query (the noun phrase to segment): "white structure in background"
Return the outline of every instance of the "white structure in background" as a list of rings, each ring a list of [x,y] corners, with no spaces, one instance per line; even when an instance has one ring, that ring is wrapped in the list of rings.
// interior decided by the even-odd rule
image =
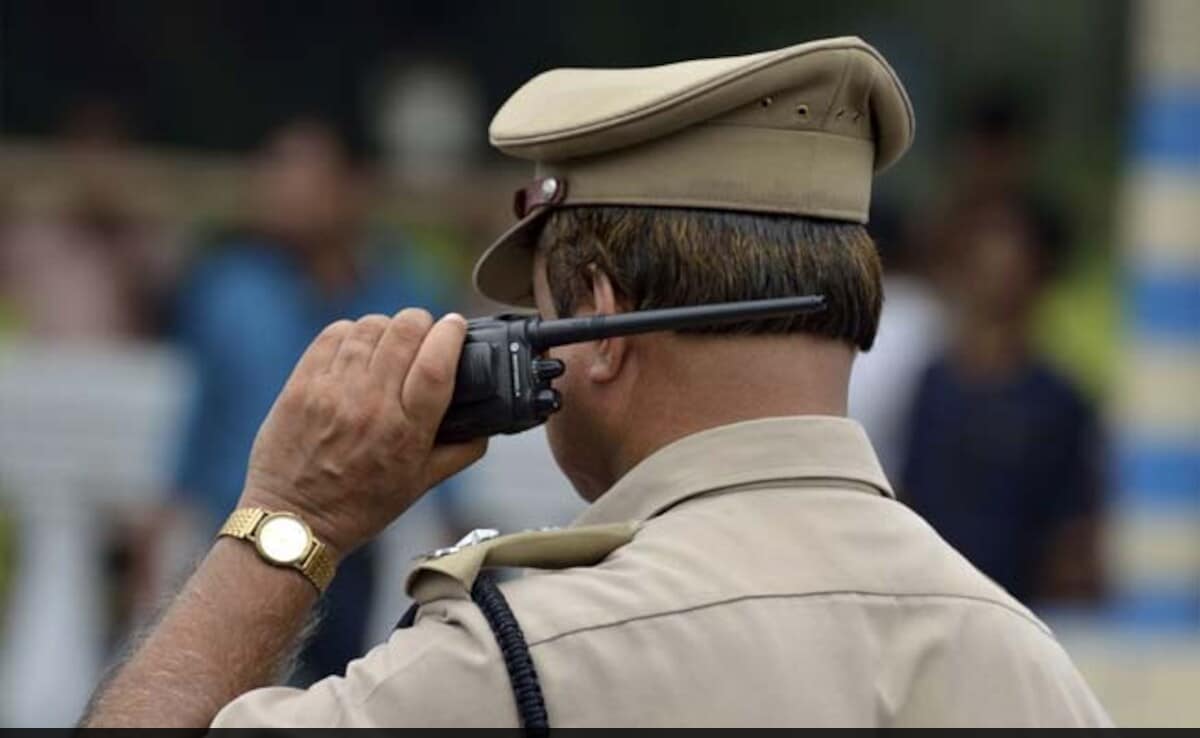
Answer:
[[[0,660],[0,723],[16,727],[68,727],[76,722],[103,668],[107,630],[102,551],[107,531],[103,509],[123,505],[142,505],[158,501],[167,489],[181,416],[191,384],[184,362],[165,348],[137,345],[117,347],[15,343],[0,346],[0,486],[15,514],[18,565],[8,602]]]
[[[871,350],[856,359],[850,380],[848,414],[865,427],[890,482],[899,485],[909,411],[922,374],[943,347],[947,328],[943,309],[935,293],[922,280],[905,275],[885,276],[884,286],[885,302],[875,343]]]
[[[490,439],[488,452],[481,461],[464,471],[460,477],[463,489],[456,499],[457,515],[472,528],[496,528],[503,534],[547,526],[564,526],[587,507],[557,466],[549,449],[544,426],[515,435],[499,435]]]
[[[505,534],[541,527],[566,525],[586,507],[559,470],[548,448],[544,428],[536,428],[517,435],[500,435],[490,439],[488,452],[481,460],[455,477],[451,501],[455,522],[463,529],[494,528]],[[377,599],[370,626],[368,644],[384,641],[411,602],[404,593],[404,580],[417,555],[454,543],[463,530],[446,530],[436,500],[427,496],[406,512],[380,539],[380,566]]]

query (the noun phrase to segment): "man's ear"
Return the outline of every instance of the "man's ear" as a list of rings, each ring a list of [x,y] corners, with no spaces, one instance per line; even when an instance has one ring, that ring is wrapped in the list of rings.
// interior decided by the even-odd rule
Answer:
[[[628,340],[622,336],[595,341],[595,349],[588,370],[588,378],[597,382],[609,382],[617,377],[625,360],[628,349]],[[597,315],[612,315],[625,310],[608,275],[594,265],[591,265],[592,302]]]

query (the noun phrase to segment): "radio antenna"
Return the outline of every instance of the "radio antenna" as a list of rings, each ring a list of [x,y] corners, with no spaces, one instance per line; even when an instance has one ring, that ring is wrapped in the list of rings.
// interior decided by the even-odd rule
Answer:
[[[825,306],[824,295],[802,296],[669,308],[610,315],[601,315],[532,322],[527,334],[532,349],[536,352],[555,346],[633,334],[694,327],[727,322],[758,320],[823,310]]]

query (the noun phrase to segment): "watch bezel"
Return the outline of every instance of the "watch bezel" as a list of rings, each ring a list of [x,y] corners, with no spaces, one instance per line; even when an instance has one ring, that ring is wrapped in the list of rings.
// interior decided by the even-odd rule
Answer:
[[[254,542],[257,551],[264,560],[276,565],[297,568],[303,565],[311,553],[315,540],[315,536],[312,530],[304,520],[297,515],[286,512],[271,512],[261,520],[255,531]],[[304,547],[293,559],[282,559],[267,551],[264,546],[262,533],[270,523],[279,520],[288,520],[297,523],[305,533],[306,539]]]

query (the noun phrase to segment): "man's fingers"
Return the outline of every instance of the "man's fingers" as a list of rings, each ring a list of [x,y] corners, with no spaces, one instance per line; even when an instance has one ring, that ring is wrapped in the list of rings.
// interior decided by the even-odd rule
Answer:
[[[388,389],[389,397],[399,398],[400,389],[421,344],[434,322],[428,311],[417,308],[408,308],[399,312],[391,319],[370,360],[369,369],[374,381],[379,381]]]
[[[368,364],[377,344],[383,335],[390,321],[385,315],[367,315],[356,321],[343,340],[329,368],[330,373],[339,374],[365,368]]]
[[[401,393],[401,403],[407,417],[419,426],[426,426],[432,433],[446,411],[452,393],[458,360],[462,348],[467,326],[465,319],[459,314],[449,314],[434,324],[421,345],[404,381]]]
[[[337,353],[343,340],[353,327],[354,323],[348,320],[339,320],[327,326],[322,331],[313,341],[299,360],[292,373],[292,381],[306,379],[326,371]]]
[[[436,446],[431,452],[428,460],[425,484],[426,489],[435,486],[473,463],[483,456],[486,451],[488,443],[486,437],[467,442],[440,446]]]

